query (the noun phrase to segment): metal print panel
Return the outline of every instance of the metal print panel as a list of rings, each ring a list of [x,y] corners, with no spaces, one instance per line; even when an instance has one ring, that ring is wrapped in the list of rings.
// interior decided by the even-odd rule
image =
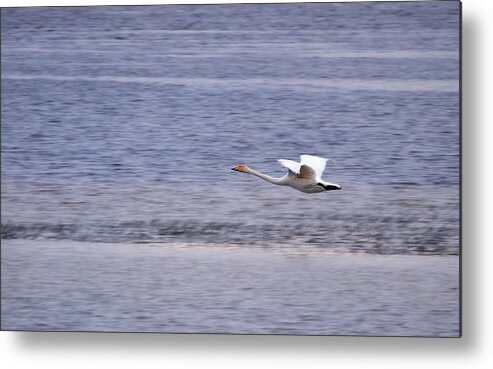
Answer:
[[[1,17],[2,117],[2,227],[1,326],[3,330],[326,335],[460,337],[460,221],[459,217],[460,153],[460,3],[456,1],[387,2],[2,8]]]

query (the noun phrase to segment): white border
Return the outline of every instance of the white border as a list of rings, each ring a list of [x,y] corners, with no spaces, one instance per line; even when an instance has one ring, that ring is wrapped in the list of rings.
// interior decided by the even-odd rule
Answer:
[[[463,339],[370,338],[344,337],[237,336],[203,335],[94,334],[66,333],[57,334],[0,332],[0,366],[11,369],[22,368],[120,368],[253,368],[350,368],[441,368],[454,369],[490,367],[493,362],[492,348],[493,327],[492,323],[493,241],[491,236],[493,180],[491,173],[493,154],[492,136],[493,126],[491,103],[492,96],[489,87],[493,84],[491,71],[493,63],[491,41],[493,37],[492,2],[481,0],[463,0],[463,108],[463,293]],[[145,1],[1,0],[0,6],[18,6],[131,4],[135,5],[173,3],[199,3],[250,2],[246,1]]]

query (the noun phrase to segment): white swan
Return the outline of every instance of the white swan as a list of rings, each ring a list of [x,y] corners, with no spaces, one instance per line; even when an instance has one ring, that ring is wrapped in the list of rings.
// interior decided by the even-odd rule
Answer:
[[[290,160],[286,160],[282,159],[278,160],[284,167],[288,168],[288,173],[284,176],[280,178],[272,177],[254,170],[245,165],[236,166],[231,170],[252,174],[269,182],[278,185],[289,186],[302,192],[307,193],[315,193],[333,190],[340,190],[342,186],[323,181],[321,177],[326,165],[327,159],[310,155],[300,155],[300,163]]]

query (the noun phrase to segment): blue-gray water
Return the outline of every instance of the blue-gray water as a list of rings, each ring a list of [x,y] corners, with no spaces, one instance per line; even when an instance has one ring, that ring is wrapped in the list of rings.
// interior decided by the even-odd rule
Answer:
[[[459,3],[454,1],[435,2],[119,7],[2,9],[2,155],[1,180],[2,204],[2,329],[185,332],[458,336],[459,328]],[[301,153],[330,157],[324,180],[340,184],[343,190],[310,195],[229,170],[240,163],[279,177],[286,172],[276,161],[281,158],[297,160]]]
[[[399,254],[459,254],[459,3],[454,1],[435,2],[118,7],[2,9],[2,238],[99,242],[185,242],[302,249],[321,248],[336,252]],[[343,185],[343,191],[307,195],[285,187],[276,187],[257,178],[229,170],[240,162],[278,177],[286,171],[276,161],[280,158],[297,160],[300,154],[313,154],[331,158],[324,179]]]
[[[23,330],[157,332],[340,335],[459,336],[459,298],[458,257],[446,255],[427,256],[413,255],[332,254],[323,249],[315,252],[237,247],[218,247],[159,244],[111,244],[83,243],[61,240],[4,240],[2,247],[2,329]]]

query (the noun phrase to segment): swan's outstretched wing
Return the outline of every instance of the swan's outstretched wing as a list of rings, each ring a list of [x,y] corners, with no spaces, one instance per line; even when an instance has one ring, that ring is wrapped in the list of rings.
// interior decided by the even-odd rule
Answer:
[[[307,166],[311,168],[315,173],[315,178],[319,180],[321,177],[326,165],[327,159],[315,156],[309,155],[301,155],[300,158],[300,166]]]
[[[312,180],[319,180],[319,177],[317,177],[317,174],[313,168],[305,164],[303,164],[302,166],[301,164],[300,172],[298,177],[301,178]]]
[[[300,174],[301,164],[293,161],[291,160],[279,159],[278,162],[289,170],[289,174],[293,174],[296,175]]]

